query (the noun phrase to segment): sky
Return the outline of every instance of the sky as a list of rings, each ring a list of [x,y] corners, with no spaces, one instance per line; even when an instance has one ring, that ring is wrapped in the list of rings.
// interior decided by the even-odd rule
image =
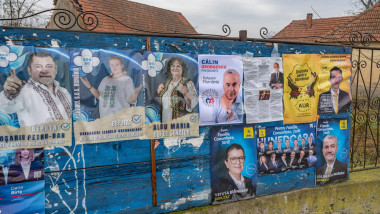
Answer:
[[[225,35],[221,29],[224,24],[230,25],[232,37],[238,37],[240,30],[247,30],[249,38],[260,38],[259,32],[262,27],[266,27],[270,33],[276,33],[289,24],[293,20],[301,20],[306,18],[306,13],[313,13],[313,18],[327,18],[331,17],[348,16],[347,11],[353,8],[350,3],[353,0],[190,0],[133,0],[133,1],[171,10],[182,13],[198,33],[207,34]],[[319,16],[311,9],[313,8],[319,15]]]
[[[133,1],[182,13],[198,33],[205,34],[226,35],[221,28],[226,23],[231,29],[230,37],[238,37],[240,30],[247,30],[249,38],[260,38],[260,29],[265,26],[271,34],[275,34],[285,27],[293,20],[301,20],[306,18],[306,13],[313,13],[313,18],[324,18],[344,16],[348,15],[348,11],[354,9],[351,2],[356,0],[133,0]],[[43,4],[43,8],[47,8],[52,4],[53,0],[42,0]]]

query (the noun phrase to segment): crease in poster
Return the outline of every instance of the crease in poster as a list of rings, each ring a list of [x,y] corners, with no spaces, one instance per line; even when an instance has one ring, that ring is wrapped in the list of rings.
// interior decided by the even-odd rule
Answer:
[[[77,144],[95,143],[135,139],[139,139],[143,134],[143,127],[145,119],[144,94],[143,79],[141,69],[141,65],[142,51],[107,50],[71,49],[71,71],[73,82],[74,109],[75,139]]]
[[[350,85],[351,69],[350,54],[343,55],[331,54],[327,54],[325,55],[320,55],[319,91],[318,114],[323,115],[336,114],[349,112],[351,107],[351,90]]]
[[[211,152],[211,165],[212,203],[217,204],[252,198],[256,196],[257,177],[256,154],[256,149],[254,145],[254,132],[252,126],[213,126],[210,130]]]
[[[314,121],[313,123],[303,124],[296,124],[276,126],[258,127],[256,131],[257,135],[257,146],[258,172],[259,176],[267,174],[274,174],[281,173],[293,170],[300,170],[312,167],[314,167],[317,160],[315,147],[316,137],[316,125]]]
[[[264,122],[279,121],[283,120],[283,105],[282,101],[283,97],[283,92],[284,76],[282,70],[282,57],[243,57],[244,69],[244,106],[246,114],[246,123],[259,123]]]
[[[68,73],[69,67],[69,56],[68,51],[58,48],[39,48],[24,46],[11,46],[1,45],[0,51],[0,150],[4,149],[27,148],[38,148],[50,146],[72,146],[72,105],[71,90]]]
[[[284,124],[307,123],[316,121],[317,115],[318,89],[318,85],[317,85],[319,78],[318,74],[319,69],[317,63],[319,55],[315,54],[284,54],[283,57],[284,79],[284,94],[283,98],[284,102]]]
[[[198,63],[196,55],[167,53],[149,52],[144,52],[142,63],[143,76],[146,87],[146,92],[145,96],[146,102],[146,123],[144,127],[144,138],[150,139],[167,138],[180,138],[194,136],[199,136],[199,118],[198,95],[198,74],[197,65]]]
[[[342,181],[348,179],[349,164],[350,140],[350,122],[348,118],[333,118],[331,119],[322,119],[318,120],[317,135],[317,142],[318,160],[316,163],[316,185],[322,185]]]
[[[200,125],[235,124],[244,122],[244,106],[242,90],[243,76],[243,62],[241,56],[223,55],[198,55],[199,69],[199,91]]]
[[[45,195],[44,191],[45,187],[44,174],[44,153],[43,149],[23,148],[22,149],[8,150],[4,150],[0,151],[0,213],[45,213]]]

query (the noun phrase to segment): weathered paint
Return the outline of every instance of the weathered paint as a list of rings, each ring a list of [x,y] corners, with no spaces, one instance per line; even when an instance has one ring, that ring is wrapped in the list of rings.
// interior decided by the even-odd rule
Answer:
[[[209,127],[200,127],[200,137],[170,140],[159,140],[159,144],[156,149],[157,187],[158,206],[152,207],[150,151],[150,140],[143,140],[123,141],[86,145],[74,145],[70,147],[63,147],[49,148],[45,150],[46,190],[46,213],[117,213],[121,212],[140,213],[160,213],[185,209],[196,206],[211,204],[210,173],[210,154]],[[146,50],[146,37],[140,36],[58,31],[0,27],[0,43],[4,44],[10,39],[14,45],[45,47],[59,46],[63,48],[83,48],[124,49]],[[198,39],[151,37],[151,43],[152,51],[179,53],[208,54],[245,54],[251,56],[271,56],[275,46],[261,43]],[[314,186],[312,169],[294,171],[279,175],[265,176],[258,179],[258,194],[262,195]],[[279,44],[278,49],[274,54],[310,53],[343,54],[351,53],[351,48],[331,46],[295,45]]]

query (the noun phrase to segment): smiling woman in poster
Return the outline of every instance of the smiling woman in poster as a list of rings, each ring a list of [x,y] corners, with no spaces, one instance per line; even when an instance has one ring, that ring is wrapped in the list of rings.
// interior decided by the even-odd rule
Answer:
[[[34,161],[35,157],[34,150],[32,149],[28,149],[25,148],[16,150],[14,164],[9,167],[8,176],[8,184],[20,183],[25,182],[41,180],[44,180],[44,168],[43,164],[39,161]]]
[[[167,62],[165,74],[168,80],[164,83],[159,85],[157,92],[161,98],[162,112],[161,114],[163,123],[167,122],[185,115],[192,112],[198,103],[198,96],[193,82],[188,79],[188,70],[186,65],[183,59],[179,57],[173,57]]]
[[[109,65],[112,73],[108,76],[103,79],[97,89],[93,87],[86,77],[80,77],[82,82],[90,91],[92,95],[99,99],[99,110],[100,118],[113,114],[125,108],[129,108],[133,104],[135,104],[139,93],[143,85],[141,85],[135,89],[132,79],[127,75],[125,69],[123,61],[121,57],[117,56],[111,56],[109,59]]]

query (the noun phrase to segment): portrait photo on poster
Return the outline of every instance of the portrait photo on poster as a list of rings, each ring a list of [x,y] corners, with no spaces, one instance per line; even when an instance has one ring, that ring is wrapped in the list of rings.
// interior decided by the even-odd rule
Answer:
[[[243,64],[241,56],[225,55],[199,55],[199,72],[200,114],[200,125],[232,124],[243,123],[244,115],[244,107],[242,90],[243,86]]]
[[[0,49],[7,56],[0,59],[0,127],[0,149],[25,148],[35,148],[48,146],[65,145],[72,145],[71,133],[72,127],[72,103],[70,82],[69,75],[69,56],[67,50],[58,48],[39,48],[23,46],[8,46],[2,45]]]
[[[144,77],[146,88],[146,117],[145,136],[152,138],[180,137],[199,136],[199,118],[198,95],[198,80],[197,55],[166,53],[145,52],[142,64],[144,72]]]
[[[258,175],[273,174],[282,173],[287,171],[305,169],[314,166],[317,160],[315,146],[316,128],[315,123],[310,123],[308,124],[298,124],[277,126],[259,127],[256,129],[257,137],[257,153]]]
[[[253,128],[249,126],[215,126],[210,128],[211,144],[211,167],[212,199],[212,203],[216,204],[240,200],[255,197],[256,193],[256,185],[257,181],[256,174],[256,151],[253,142]],[[251,131],[252,135],[249,134]]]
[[[322,185],[336,182],[346,180],[348,179],[349,162],[350,140],[350,132],[349,119],[331,118],[333,119],[322,119],[318,120],[317,137],[317,142],[318,160],[316,164],[316,185]]]
[[[350,55],[322,55],[320,60],[321,66],[319,88],[320,92],[318,106],[318,114],[321,115],[337,114],[349,112],[351,107],[351,86],[350,82],[351,72],[351,68]]]
[[[44,150],[40,148],[39,149],[27,148],[19,148],[21,149],[7,150],[0,150],[0,209],[2,213],[42,213],[45,211],[44,176]],[[33,206],[28,206],[33,203]]]
[[[107,50],[103,49],[98,50],[82,49],[72,49],[70,53],[71,57],[71,72],[73,81],[74,101],[74,106],[75,138],[78,143],[95,143],[122,140],[131,139],[136,139],[142,136],[142,131],[145,115],[144,103],[145,105],[143,82],[141,65],[142,51]]]

